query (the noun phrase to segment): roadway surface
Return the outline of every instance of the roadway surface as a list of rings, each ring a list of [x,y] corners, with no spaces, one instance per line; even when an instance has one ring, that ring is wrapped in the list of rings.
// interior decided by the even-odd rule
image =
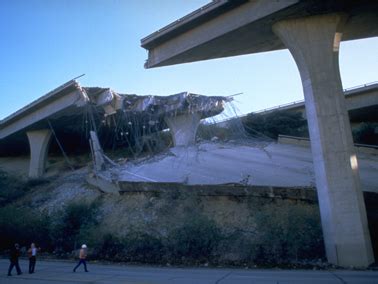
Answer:
[[[173,284],[180,283],[187,284],[191,283],[196,284],[234,284],[288,284],[292,283],[297,284],[321,283],[338,284],[342,283],[355,284],[378,284],[378,271],[329,270],[325,271],[303,270],[253,269],[248,270],[238,269],[229,269],[225,268],[219,269],[197,268],[165,268],[141,266],[113,265],[105,265],[88,263],[88,273],[83,272],[83,267],[79,267],[76,273],[71,272],[76,263],[67,261],[37,261],[36,270],[35,274],[27,274],[27,268],[28,262],[22,259],[20,263],[23,274],[18,276],[14,269],[11,278],[6,275],[9,263],[8,259],[0,259],[0,268],[2,272],[0,276],[0,283],[17,284],[15,283],[39,284],[56,283],[54,284],[73,283],[87,283],[104,284],[108,283],[137,284]]]
[[[292,187],[310,187],[315,186],[315,180],[313,160],[310,147],[283,144],[272,142],[263,142],[250,139],[245,141],[244,145],[238,142],[219,143],[205,142],[189,147],[178,147],[170,148],[168,152],[164,152],[138,163],[126,163],[118,169],[118,180],[142,182],[148,181],[182,183],[190,185],[203,184],[216,184],[243,183],[247,180],[248,185],[263,186]],[[361,186],[364,191],[378,192],[378,181],[377,177],[378,167],[378,155],[358,153],[358,164]],[[112,170],[112,175],[117,174],[116,170]]]

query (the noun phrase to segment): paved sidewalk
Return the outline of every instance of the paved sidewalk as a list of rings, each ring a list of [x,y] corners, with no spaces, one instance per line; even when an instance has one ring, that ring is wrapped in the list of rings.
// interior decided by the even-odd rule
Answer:
[[[31,275],[27,273],[28,262],[24,260],[19,261],[23,271],[23,275],[17,275],[14,269],[11,277],[6,276],[9,261],[5,259],[0,259],[0,283],[17,284],[15,283],[40,284],[54,283],[57,284],[75,283],[116,284],[145,284],[149,283],[154,284],[206,284],[248,284],[292,284],[326,283],[333,284],[347,283],[350,284],[378,284],[378,271],[354,271],[346,270],[324,271],[300,270],[284,270],[268,269],[264,270],[258,269],[254,270],[232,269],[176,268],[164,268],[141,266],[131,266],[91,264],[89,261],[88,268],[90,272],[85,273],[81,266],[76,273],[71,272],[76,263],[64,261],[37,261],[36,273]]]

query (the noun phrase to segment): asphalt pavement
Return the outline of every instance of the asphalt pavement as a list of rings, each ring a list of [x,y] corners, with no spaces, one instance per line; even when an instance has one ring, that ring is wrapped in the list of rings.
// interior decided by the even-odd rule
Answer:
[[[293,270],[271,269],[230,269],[224,268],[220,269],[206,268],[181,268],[142,266],[124,265],[107,265],[88,262],[88,273],[84,272],[84,268],[81,265],[75,274],[72,270],[76,263],[71,261],[37,261],[36,270],[34,274],[28,274],[27,270],[28,266],[27,260],[21,260],[20,263],[23,274],[18,276],[14,268],[11,277],[7,276],[7,272],[9,264],[9,260],[5,259],[0,259],[0,268],[2,272],[0,275],[0,283],[7,283],[14,284],[18,283],[35,284],[46,284],[50,283],[59,284],[74,283],[113,284],[176,284],[180,283],[185,284],[240,284],[309,284],[321,283],[338,284],[342,283],[355,284],[378,284],[378,271],[334,270]]]

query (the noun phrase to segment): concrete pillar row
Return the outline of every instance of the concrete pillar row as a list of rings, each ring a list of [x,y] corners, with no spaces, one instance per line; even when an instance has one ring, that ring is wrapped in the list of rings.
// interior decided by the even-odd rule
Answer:
[[[29,177],[31,178],[39,178],[44,174],[47,156],[48,154],[48,148],[51,136],[51,131],[47,129],[31,131],[26,132],[29,142],[30,150],[30,154]]]
[[[340,13],[314,16],[280,21],[273,26],[273,30],[290,51],[295,60],[299,70],[302,82],[309,128],[317,189],[324,238],[327,257],[329,262],[343,266],[350,266],[365,267],[374,262],[374,258],[371,243],[367,222],[366,211],[360,184],[357,160],[354,150],[349,120],[339,70],[338,58],[343,26],[347,19],[347,15]]]
[[[168,117],[167,115],[164,119],[170,129],[174,144],[174,146],[187,146],[191,145],[195,143],[196,134],[201,118],[200,113],[192,113],[188,114],[185,114],[177,116]]]

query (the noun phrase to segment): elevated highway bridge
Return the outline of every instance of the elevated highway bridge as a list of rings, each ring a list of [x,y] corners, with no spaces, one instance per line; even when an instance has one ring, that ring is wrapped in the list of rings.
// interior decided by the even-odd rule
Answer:
[[[285,49],[290,51],[298,67],[302,82],[309,128],[318,196],[322,220],[322,225],[328,261],[343,266],[354,266],[365,267],[374,262],[374,259],[361,188],[356,154],[354,149],[349,119],[341,81],[338,59],[341,40],[352,40],[378,36],[378,1],[364,0],[357,1],[349,0],[216,0],[147,36],[141,40],[141,46],[148,50],[148,58],[145,64],[145,68],[151,68],[204,60]]]
[[[346,108],[348,112],[351,123],[366,122],[378,122],[378,82],[373,82],[345,89],[344,88],[344,92],[346,103]],[[283,110],[291,111],[296,112],[301,112],[306,119],[305,102],[306,101],[302,100],[290,103],[272,107],[255,112],[253,113],[264,114],[276,111]]]

